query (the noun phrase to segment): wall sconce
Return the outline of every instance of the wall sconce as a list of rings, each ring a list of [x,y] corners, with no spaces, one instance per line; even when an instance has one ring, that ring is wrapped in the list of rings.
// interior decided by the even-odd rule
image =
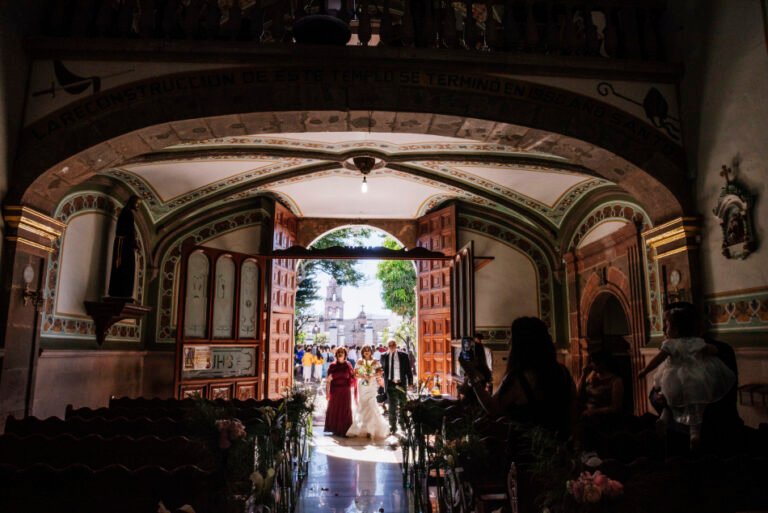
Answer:
[[[23,279],[25,283],[25,287],[22,293],[23,301],[24,306],[28,306],[31,302],[35,309],[40,309],[44,301],[43,294],[38,290],[32,290],[30,286],[35,277],[35,272],[30,262],[28,263],[23,272]]]

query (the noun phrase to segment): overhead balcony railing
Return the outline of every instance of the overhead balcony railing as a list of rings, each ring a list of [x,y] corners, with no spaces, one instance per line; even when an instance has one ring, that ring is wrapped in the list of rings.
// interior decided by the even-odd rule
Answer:
[[[367,46],[437,48],[459,50],[597,57],[653,61],[664,61],[663,34],[665,0],[494,0],[480,1],[407,0],[124,0],[52,0],[47,10],[47,17],[41,35],[51,37],[253,42],[257,45],[294,43],[293,26],[305,16],[324,15],[335,17],[352,31],[351,44]]]

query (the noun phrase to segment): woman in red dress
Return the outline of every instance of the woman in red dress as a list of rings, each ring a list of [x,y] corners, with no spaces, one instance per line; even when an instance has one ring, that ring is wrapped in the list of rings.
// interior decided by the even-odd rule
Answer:
[[[345,436],[352,423],[351,393],[353,389],[356,395],[356,380],[353,368],[350,363],[346,360],[347,354],[346,348],[340,346],[335,353],[335,362],[330,365],[328,369],[326,388],[326,395],[328,399],[324,431],[339,436]]]

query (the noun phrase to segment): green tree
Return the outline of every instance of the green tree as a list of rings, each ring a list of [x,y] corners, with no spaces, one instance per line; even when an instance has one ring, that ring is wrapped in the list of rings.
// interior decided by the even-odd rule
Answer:
[[[403,318],[403,322],[392,331],[387,329],[386,337],[392,336],[402,341],[408,350],[415,354],[412,342],[415,338],[415,326],[416,304],[415,290],[416,284],[416,272],[412,262],[405,260],[389,260],[378,263],[376,276],[382,284],[382,291],[381,298],[387,308]],[[400,249],[401,245],[393,239],[386,238],[383,245],[390,249]]]
[[[415,269],[411,261],[403,260],[388,260],[378,263],[376,277],[382,282],[382,300],[388,309],[403,317],[405,321],[410,322],[414,319],[416,311],[415,293],[416,281]],[[386,238],[383,245],[390,249],[400,249],[401,245],[393,239]]]

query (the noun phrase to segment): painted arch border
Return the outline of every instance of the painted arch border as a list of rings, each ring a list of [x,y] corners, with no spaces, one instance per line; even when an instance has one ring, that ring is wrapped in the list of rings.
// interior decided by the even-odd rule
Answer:
[[[68,339],[95,340],[96,334],[94,322],[86,318],[58,313],[55,307],[60,282],[59,275],[63,244],[66,240],[66,230],[64,236],[56,239],[53,243],[53,251],[47,260],[44,287],[44,302],[40,317],[40,336],[50,339]],[[71,220],[82,215],[93,213],[102,214],[116,221],[123,204],[111,196],[99,191],[86,191],[75,192],[64,197],[55,210],[54,218],[68,225]],[[124,342],[140,342],[144,320],[133,323],[117,323],[111,327],[107,336],[108,341]],[[137,299],[139,304],[143,304],[144,294],[146,286],[146,247],[141,230],[137,230],[138,255],[137,262]]]
[[[537,243],[518,231],[499,223],[469,213],[458,213],[457,225],[459,229],[477,233],[495,240],[519,252],[529,259],[537,271],[538,296],[539,302],[538,307],[541,318],[549,328],[551,333],[556,333],[556,323],[554,277],[551,261],[547,258],[547,252]]]
[[[605,154],[608,159],[591,156],[595,171],[640,197],[663,184],[663,196],[654,205],[654,219],[682,214],[691,204],[691,195],[685,186],[685,157],[683,149],[646,125],[645,121],[605,102],[564,89],[523,80],[518,77],[498,76],[483,72],[463,73],[468,79],[491,76],[503,85],[498,93],[446,86],[430,82],[421,62],[402,59],[390,65],[412,74],[392,74],[393,80],[378,85],[373,95],[365,73],[349,76],[347,69],[378,69],[387,59],[354,60],[328,68],[317,68],[316,62],[298,60],[297,66],[318,71],[325,94],[307,94],[307,88],[295,83],[287,84],[279,65],[260,65],[218,68],[161,75],[119,86],[76,101],[23,129],[16,166],[21,170],[11,186],[9,198],[48,211],[67,187],[51,187],[58,179],[73,186],[101,170],[120,165],[129,158],[185,141],[227,135],[248,130],[239,114],[244,113],[275,119],[282,113],[301,113],[319,118],[293,121],[312,123],[312,129],[347,130],[357,122],[353,114],[374,111],[393,115],[390,128],[400,132],[406,127],[395,122],[399,112],[425,117],[427,133],[471,136],[473,125],[505,130],[523,127],[557,136],[555,146],[565,158],[579,158],[579,150]],[[225,87],[194,90],[179,86],[191,81],[213,83],[205,79],[226,76]],[[401,76],[423,75],[424,80],[402,82]],[[278,89],[284,92],[279,97],[269,94],[254,94]],[[254,86],[254,75],[266,77]],[[616,172],[615,165],[626,168]]]

